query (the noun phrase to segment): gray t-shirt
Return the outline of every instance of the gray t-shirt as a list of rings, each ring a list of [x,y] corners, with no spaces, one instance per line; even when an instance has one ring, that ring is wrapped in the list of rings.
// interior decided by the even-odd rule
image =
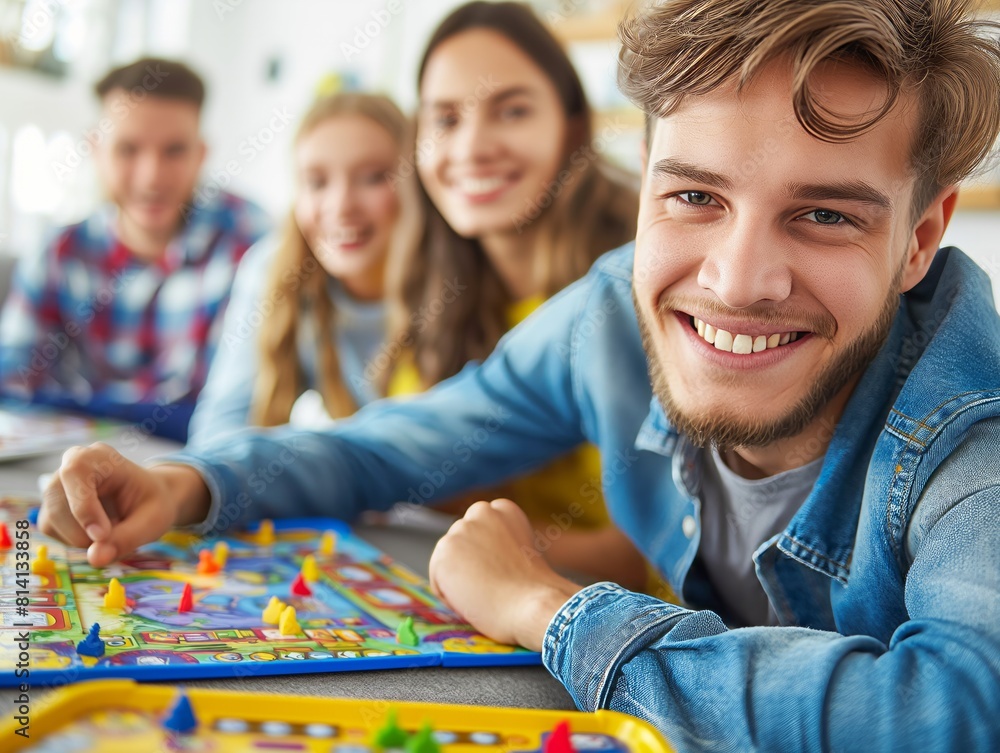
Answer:
[[[710,450],[702,452],[703,465],[700,496],[702,532],[700,546],[700,554],[710,580],[721,599],[741,622],[749,626],[777,624],[777,618],[757,577],[752,556],[758,547],[783,530],[810,493],[820,472],[824,457],[819,458],[803,466],[762,479],[754,480],[743,478],[730,469],[721,458],[716,447],[712,445]]]

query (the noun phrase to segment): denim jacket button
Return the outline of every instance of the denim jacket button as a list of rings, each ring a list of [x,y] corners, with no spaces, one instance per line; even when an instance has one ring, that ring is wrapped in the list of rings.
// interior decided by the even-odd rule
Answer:
[[[692,538],[696,531],[697,525],[693,516],[687,515],[682,519],[682,531],[687,538]]]

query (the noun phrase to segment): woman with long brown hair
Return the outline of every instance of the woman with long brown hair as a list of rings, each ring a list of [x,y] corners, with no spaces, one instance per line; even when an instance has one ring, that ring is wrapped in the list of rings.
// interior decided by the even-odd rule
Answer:
[[[286,423],[298,413],[310,416],[345,417],[381,395],[380,385],[371,368],[386,339],[385,270],[390,248],[403,255],[402,245],[416,241],[417,198],[408,196],[413,181],[401,180],[395,171],[401,160],[407,160],[412,138],[407,119],[387,97],[357,93],[341,93],[318,100],[304,117],[294,140],[296,196],[280,237],[266,239],[249,251],[238,272],[217,353],[191,423],[190,444],[198,444],[247,425],[272,426]],[[303,410],[300,399],[309,390],[315,400]]]
[[[634,239],[637,210],[636,182],[604,160],[594,148],[590,109],[578,75],[563,48],[528,6],[513,2],[471,2],[453,11],[432,34],[419,68],[416,155],[426,218],[422,242],[392,260],[389,271],[393,308],[391,340],[400,359],[388,383],[389,396],[418,392],[457,373],[468,361],[487,357],[503,334],[524,319],[546,299],[584,274],[599,255]],[[618,534],[608,522],[601,492],[601,470],[597,449],[586,445],[549,466],[481,496],[509,496],[527,511],[540,535],[539,545],[558,565],[591,572],[605,540]],[[578,536],[589,536],[592,548],[569,543]],[[459,511],[469,501],[462,499],[448,509]],[[605,576],[607,562],[598,563]]]

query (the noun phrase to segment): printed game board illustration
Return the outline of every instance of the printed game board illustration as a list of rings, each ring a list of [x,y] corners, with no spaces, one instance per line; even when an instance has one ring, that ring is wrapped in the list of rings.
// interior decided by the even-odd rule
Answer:
[[[110,423],[85,417],[53,412],[34,406],[22,405],[0,400],[0,462],[13,460],[66,449],[73,445],[95,441],[110,430]]]
[[[137,685],[130,681],[108,680],[79,684],[59,691],[39,712],[32,712],[30,739],[15,735],[17,720],[10,720],[0,730],[1,739],[14,741],[13,753],[135,753],[139,751],[196,751],[222,753],[257,750],[298,751],[306,753],[377,753],[384,751],[418,753],[671,753],[671,748],[654,729],[638,719],[607,711],[588,713],[527,710],[369,700],[339,699],[199,690],[181,691],[166,685]]]
[[[33,515],[24,500],[0,498],[0,578],[0,686],[16,686],[23,681],[16,670],[26,663],[32,685],[56,684],[103,677],[155,679],[282,674],[410,667],[539,664],[540,655],[520,648],[498,644],[475,632],[433,596],[427,582],[352,534],[346,524],[325,518],[264,522],[255,530],[207,541],[177,530],[109,567],[98,570],[88,564],[83,550],[67,548],[43,536],[34,525],[17,524]],[[17,558],[25,529],[28,534],[30,558]]]

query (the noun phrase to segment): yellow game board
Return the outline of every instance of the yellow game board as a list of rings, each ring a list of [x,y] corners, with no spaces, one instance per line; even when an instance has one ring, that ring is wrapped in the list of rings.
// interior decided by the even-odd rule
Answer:
[[[78,684],[59,691],[31,711],[29,739],[16,735],[18,721],[7,722],[0,732],[0,747],[13,753],[139,753],[143,751],[195,751],[219,753],[294,751],[308,753],[379,753],[375,738],[390,717],[411,738],[428,722],[441,753],[514,753],[544,750],[548,737],[560,722],[567,722],[574,753],[670,753],[671,749],[654,729],[635,718],[612,712],[582,713],[350,699],[338,699],[198,690],[186,691],[198,725],[189,735],[166,731],[161,722],[179,691],[176,687],[143,685],[127,680],[100,680]]]

